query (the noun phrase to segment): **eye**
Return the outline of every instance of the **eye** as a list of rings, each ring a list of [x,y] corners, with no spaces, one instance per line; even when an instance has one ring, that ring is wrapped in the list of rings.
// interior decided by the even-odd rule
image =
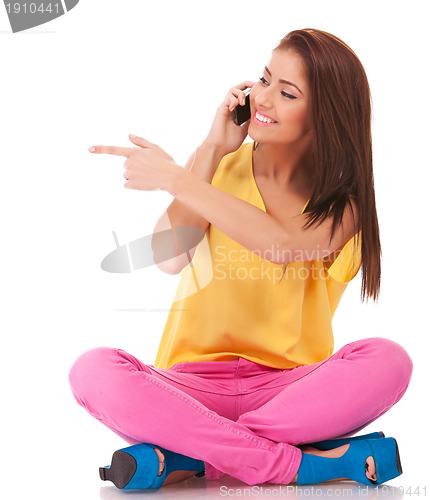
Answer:
[[[281,91],[281,94],[285,97],[292,100],[297,99],[297,97],[284,91]],[[263,76],[259,78],[259,79],[263,85],[269,85],[269,83]]]
[[[289,99],[297,99],[297,97],[284,91],[281,91],[281,94]]]

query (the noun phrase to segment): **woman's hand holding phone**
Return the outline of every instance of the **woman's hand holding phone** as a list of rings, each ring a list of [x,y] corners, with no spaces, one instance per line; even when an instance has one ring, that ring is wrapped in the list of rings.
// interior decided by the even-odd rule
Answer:
[[[245,90],[254,86],[256,82],[246,81],[230,89],[222,104],[218,107],[215,117],[208,135],[204,142],[205,145],[213,148],[221,152],[222,156],[237,150],[246,138],[248,132],[249,120],[239,127],[234,121],[234,116],[233,112],[238,105],[245,105],[246,95]]]

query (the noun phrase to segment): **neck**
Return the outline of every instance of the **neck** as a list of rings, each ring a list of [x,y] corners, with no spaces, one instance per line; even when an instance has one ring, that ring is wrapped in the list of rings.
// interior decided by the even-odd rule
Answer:
[[[256,162],[254,163],[257,167],[254,171],[254,175],[261,176],[273,181],[287,189],[293,189],[299,191],[309,191],[312,185],[313,163],[313,157],[309,147],[301,147],[296,145],[284,144],[254,143],[257,147],[253,153]]]

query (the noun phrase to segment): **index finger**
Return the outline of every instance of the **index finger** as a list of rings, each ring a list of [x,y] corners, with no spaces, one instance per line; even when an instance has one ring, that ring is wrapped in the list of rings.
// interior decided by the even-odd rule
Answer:
[[[90,153],[107,154],[126,157],[129,157],[133,150],[137,148],[124,147],[108,146],[100,145],[98,146],[93,146],[89,148]]]
[[[235,87],[241,90],[245,90],[247,88],[252,88],[255,84],[257,82],[248,81],[244,81]]]

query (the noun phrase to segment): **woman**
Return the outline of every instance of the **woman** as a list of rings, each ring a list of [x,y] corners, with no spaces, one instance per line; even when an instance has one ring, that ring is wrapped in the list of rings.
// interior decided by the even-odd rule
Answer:
[[[360,61],[348,46],[328,33],[311,29],[293,31],[279,42],[259,82],[245,82],[231,89],[217,112],[210,133],[183,170],[165,151],[141,138],[130,136],[137,148],[102,146],[90,148],[92,152],[125,156],[126,188],[145,190],[164,189],[175,197],[154,231],[172,229],[177,246],[181,225],[204,229],[206,237],[196,248],[192,263],[181,255],[157,265],[168,273],[182,272],[174,307],[170,312],[154,366],[145,364],[120,349],[98,348],[83,354],[71,369],[70,382],[78,403],[132,445],[114,453],[111,466],[100,468],[101,478],[111,480],[120,488],[155,488],[199,474],[215,480],[227,473],[251,485],[265,482],[311,484],[336,479],[351,479],[367,484],[380,484],[402,473],[396,441],[377,433],[347,439],[388,410],[402,397],[411,379],[412,362],[403,348],[390,340],[373,338],[352,342],[333,354],[332,318],[346,286],[362,266],[362,298],[378,299],[380,280],[380,242],[373,184],[370,123],[371,111],[368,82]],[[245,88],[252,87],[250,95],[251,119],[241,127],[233,122],[233,110],[245,103]],[[242,144],[248,133],[255,142]]]

